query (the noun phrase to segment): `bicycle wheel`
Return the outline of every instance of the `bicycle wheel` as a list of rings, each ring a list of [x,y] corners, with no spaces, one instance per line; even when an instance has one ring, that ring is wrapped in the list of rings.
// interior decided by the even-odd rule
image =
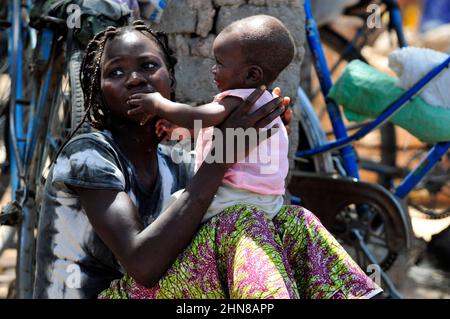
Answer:
[[[15,287],[17,298],[32,298],[33,290],[35,259],[35,230],[42,199],[42,185],[40,181],[43,170],[50,160],[52,155],[57,151],[56,147],[68,135],[70,128],[70,107],[65,98],[67,80],[64,76],[69,72],[63,67],[64,51],[60,49],[64,39],[59,38],[51,49],[50,66],[45,71],[49,76],[41,77],[41,70],[35,74],[38,86],[43,79],[49,91],[38,91],[37,101],[46,101],[41,105],[45,108],[40,110],[34,150],[32,158],[27,163],[26,181],[28,194],[22,196],[26,199],[21,208],[22,216],[18,234],[18,254]]]
[[[35,184],[37,188],[36,199],[36,205],[40,208],[42,197],[42,193],[46,178],[51,164],[54,160],[60,148],[81,121],[84,115],[83,106],[83,95],[79,79],[79,75],[82,57],[82,52],[79,50],[75,50],[68,55],[68,60],[61,71],[61,76],[56,80],[55,87],[55,93],[52,99],[48,117],[48,125],[45,134],[42,139],[42,145],[37,160],[37,168],[35,174]],[[81,126],[77,133],[87,132],[90,126]],[[59,59],[64,59],[65,55],[62,53]],[[58,60],[53,63],[58,65]]]
[[[71,107],[74,100],[80,96],[81,88],[71,85],[71,64],[79,62],[66,52],[65,39],[53,33],[51,48],[47,63],[43,63],[41,67],[34,68],[33,76],[36,80],[35,99],[38,103],[34,103],[37,112],[34,148],[30,153],[32,157],[27,159],[26,180],[26,195],[21,195],[25,200],[21,208],[23,217],[21,221],[19,236],[16,290],[19,298],[31,298],[34,276],[35,254],[35,239],[34,234],[39,211],[41,206],[43,185],[41,178],[45,177],[45,170],[51,163],[60,147],[70,134],[71,126]],[[39,35],[49,35],[48,30]],[[46,45],[46,41],[41,40],[40,45]],[[66,56],[70,56],[65,64]]]
[[[430,147],[424,144],[401,148],[397,146],[397,137],[401,141],[402,132],[397,130],[392,123],[387,123],[379,129],[378,142],[373,145],[367,146],[363,144],[359,144],[360,155],[365,151],[361,147],[370,148],[371,153],[375,150],[380,150],[375,155],[370,154],[360,157],[360,167],[364,170],[376,174],[378,183],[388,189],[393,189],[395,181],[405,177],[416,165]],[[434,219],[445,218],[449,215],[450,209],[440,206],[446,206],[450,197],[450,163],[447,156],[447,161],[440,161],[416,187],[408,198],[409,205],[422,212],[424,217]],[[350,41],[329,25],[325,25],[319,29],[322,42],[339,56],[338,61],[330,68],[335,71],[341,62],[349,62],[355,59],[365,60],[361,52],[364,46],[372,45],[381,33],[388,32],[388,27],[372,28],[362,27],[361,37],[350,46]],[[345,15],[358,17],[367,20],[366,8],[369,3],[374,2],[365,0],[348,9]],[[385,10],[380,14],[384,15],[387,11]],[[397,40],[401,37],[396,33]],[[401,45],[401,41],[396,41]]]
[[[418,217],[426,219],[444,219],[450,216],[450,207],[448,204],[450,201],[450,153],[448,151],[441,159],[420,181],[408,195],[406,199],[409,206],[414,208],[416,213],[419,213]],[[410,156],[401,158],[401,164],[405,167],[399,177],[403,178],[410,173],[412,168],[416,168],[420,162],[424,161],[426,156],[434,145],[417,145],[418,149],[411,147],[411,151],[404,150],[403,153],[413,153]]]
[[[355,229],[362,233],[365,243],[376,258],[378,264],[386,271],[392,269],[391,273],[398,279],[398,269],[407,269],[408,251],[406,243],[410,243],[413,233],[407,208],[402,205],[388,192],[379,186],[365,183],[353,184],[351,179],[338,182],[337,176],[343,176],[339,158],[327,153],[309,159],[297,161],[296,168],[288,188],[290,194],[300,198],[302,205],[316,213],[322,221],[343,246],[364,270],[368,266],[367,261],[361,248],[356,245],[351,231]],[[300,137],[299,150],[307,150],[323,145],[326,139],[317,116],[314,111],[306,96],[299,89],[299,96],[301,115],[301,120],[299,124]],[[385,201],[378,200],[375,205],[369,200],[370,194],[364,194],[370,191],[384,195]],[[325,175],[331,175],[335,177],[322,182],[315,183],[320,177],[329,178]],[[334,194],[332,199],[325,203],[324,194]],[[359,197],[363,198],[358,201],[351,201]],[[387,206],[388,201],[391,205]]]
[[[298,88],[297,101],[294,107],[294,112],[296,113],[296,117],[300,119],[299,128],[299,142],[297,150],[306,150],[326,143],[326,137],[321,127],[320,122],[308,98],[302,88]],[[296,158],[295,169],[306,172],[312,172],[328,174],[335,172],[331,154],[327,152],[319,154],[311,158]]]
[[[83,93],[81,87],[80,77],[82,60],[82,51],[78,50],[72,54],[69,64],[71,92],[71,128],[72,132],[76,129],[83,119],[85,114]],[[90,125],[86,122],[81,125],[81,126],[76,133],[78,134],[90,132],[92,129]]]

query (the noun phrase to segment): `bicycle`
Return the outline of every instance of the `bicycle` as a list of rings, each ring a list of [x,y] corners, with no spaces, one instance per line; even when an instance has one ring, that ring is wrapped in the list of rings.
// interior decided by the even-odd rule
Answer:
[[[7,134],[9,147],[6,155],[8,159],[11,194],[11,201],[4,209],[1,216],[1,223],[16,227],[18,231],[16,278],[15,289],[19,298],[32,298],[32,293],[35,237],[34,232],[40,201],[39,192],[42,184],[35,182],[40,179],[44,163],[67,136],[71,126],[67,119],[67,107],[72,106],[76,109],[82,109],[82,101],[78,104],[76,99],[81,93],[81,86],[73,86],[71,94],[73,97],[71,105],[66,104],[61,92],[65,93],[63,74],[69,74],[69,67],[76,62],[77,51],[64,42],[61,36],[65,29],[66,21],[55,17],[43,16],[40,20],[39,29],[30,27],[29,21],[30,6],[29,2],[8,1],[9,36],[8,40],[10,61],[9,75],[11,82],[11,91],[7,114],[8,129]],[[67,54],[70,58],[67,64],[61,63]],[[64,117],[57,117],[57,110],[61,110]]]
[[[328,24],[319,26],[319,31],[322,43],[337,54],[337,60],[330,64],[330,72],[333,76],[344,61],[348,63],[356,59],[368,63],[361,51],[367,46],[371,46],[380,35],[387,31],[391,38],[392,45],[402,48],[408,46],[402,25],[401,14],[396,0],[361,0],[354,5],[345,9],[341,16],[355,18],[363,23],[357,28],[353,37],[344,36],[338,27]],[[396,179],[406,177],[415,162],[424,155],[424,148],[430,149],[432,145],[426,144],[415,146],[405,146],[400,149],[396,143],[397,135],[393,124],[388,122],[379,129],[380,134],[379,141],[375,147],[381,151],[377,155],[380,160],[374,160],[374,156],[360,155],[359,159],[362,169],[375,174],[378,178],[378,183],[387,188],[392,188]],[[439,164],[420,182],[420,188],[416,186],[416,190],[425,188],[432,198],[436,196],[446,185],[450,185],[446,180],[450,180],[450,170],[443,164]],[[450,215],[450,209],[440,212],[432,211],[410,199],[410,205],[419,210],[425,218],[430,218],[434,219],[445,218]],[[349,132],[355,130],[368,123],[352,123],[346,127]],[[399,167],[398,162],[399,152],[405,156],[405,167]],[[319,112],[319,119],[323,119],[326,112],[326,108],[321,108]],[[311,99],[321,92],[320,88],[311,93]],[[327,131],[326,136],[332,136],[333,132]],[[366,145],[359,145],[360,149]],[[371,25],[366,22],[370,21]]]
[[[333,65],[330,66],[330,74],[333,75],[344,62],[350,62],[356,59],[368,63],[362,52],[363,48],[372,45],[383,32],[395,33],[394,43],[400,47],[406,47],[407,43],[401,23],[401,14],[396,0],[361,0],[352,6],[345,8],[342,14],[343,17],[356,18],[363,23],[357,28],[353,37],[344,36],[341,31],[329,23],[319,27],[322,43],[338,55],[337,61],[333,61]],[[362,168],[371,172],[375,172],[378,176],[378,183],[386,187],[390,187],[393,183],[393,179],[403,172],[397,166],[397,153],[396,132],[394,127],[390,122],[380,128],[379,146],[380,150],[379,155],[380,159],[378,163],[368,158],[360,158],[363,164]],[[320,88],[315,88],[310,95],[312,101],[321,92]],[[362,126],[360,123],[352,123],[348,126],[348,130],[355,130]],[[326,114],[326,108],[324,107],[319,110],[319,119],[323,119]],[[376,26],[368,26],[369,19],[373,24],[376,22]],[[327,136],[333,135],[331,131],[327,131]]]
[[[43,14],[39,11],[33,17],[30,2],[9,0],[8,5],[8,21],[0,21],[9,31],[8,42],[10,63],[8,68],[11,85],[9,102],[5,108],[6,123],[8,127],[4,135],[8,145],[5,156],[8,170],[8,182],[2,181],[1,187],[9,184],[11,189],[11,200],[0,215],[0,225],[14,226],[18,231],[16,274],[15,288],[18,298],[32,298],[34,277],[35,239],[34,233],[42,198],[42,193],[48,168],[64,141],[74,134],[75,128],[77,134],[90,130],[89,126],[81,124],[84,116],[83,96],[79,77],[84,45],[75,36],[75,29],[68,27],[66,7],[71,1],[60,1]],[[129,11],[125,12],[112,22],[122,24],[129,18]],[[37,1],[32,9],[41,9],[38,5],[46,5],[45,1]],[[106,15],[98,18],[103,22],[111,22]]]
[[[398,258],[408,253],[413,236],[408,211],[402,201],[430,170],[447,152],[450,147],[450,141],[436,144],[419,166],[408,175],[400,185],[391,193],[381,186],[360,181],[358,163],[352,143],[362,138],[385,123],[429,82],[450,64],[450,58],[431,71],[412,88],[390,106],[376,119],[358,129],[356,133],[349,136],[343,120],[341,111],[336,103],[327,97],[332,85],[331,77],[320,42],[319,32],[312,13],[310,0],[304,2],[306,17],[306,29],[309,46],[314,59],[313,64],[320,80],[322,93],[326,98],[327,109],[332,125],[336,141],[329,142],[317,116],[306,94],[299,87],[297,109],[300,114],[300,138],[299,150],[295,155],[303,170],[294,172],[289,188],[295,203],[300,203],[315,212],[322,221],[348,249],[354,254],[357,261],[363,268],[369,264],[381,265],[381,277],[392,297],[401,297],[386,272]],[[335,150],[340,153],[336,156],[330,153]]]

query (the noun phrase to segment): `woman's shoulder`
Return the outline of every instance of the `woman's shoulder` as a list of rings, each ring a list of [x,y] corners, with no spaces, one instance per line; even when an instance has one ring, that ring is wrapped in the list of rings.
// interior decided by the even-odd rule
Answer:
[[[120,155],[120,151],[115,144],[111,136],[104,132],[97,131],[95,132],[83,133],[72,138],[61,150],[55,162],[55,169],[61,166],[65,166],[69,165],[73,168],[75,167],[80,170],[84,169],[86,165],[91,170],[97,167],[100,171],[108,169],[108,171],[117,169],[121,171],[125,170],[125,165]]]
[[[69,140],[63,147],[60,152],[58,158],[64,157],[68,158],[74,155],[74,154],[78,155],[81,153],[86,153],[83,155],[87,155],[91,153],[99,153],[108,158],[112,157],[116,158],[117,156],[118,150],[111,136],[106,132],[98,131],[93,132],[85,133],[77,135]]]
[[[123,190],[126,186],[126,168],[113,144],[112,140],[104,132],[92,132],[78,135],[70,140],[62,149],[53,167],[53,172],[52,183],[60,182],[70,185],[80,187],[101,188],[116,189]]]
[[[69,148],[73,148],[75,145],[80,146],[84,146],[84,148],[91,147],[94,145],[97,145],[113,147],[112,143],[112,139],[111,135],[107,132],[101,131],[94,131],[92,132],[84,133],[77,135],[69,140],[63,149]]]

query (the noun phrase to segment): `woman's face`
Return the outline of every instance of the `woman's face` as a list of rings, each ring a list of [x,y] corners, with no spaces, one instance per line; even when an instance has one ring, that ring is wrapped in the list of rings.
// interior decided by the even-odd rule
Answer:
[[[139,31],[131,30],[123,33],[111,40],[107,41],[101,61],[101,79],[100,83],[103,100],[110,111],[112,116],[125,120],[130,120],[134,122],[139,122],[141,118],[132,115],[128,115],[127,112],[131,108],[126,102],[131,95],[137,93],[147,93],[158,92],[163,96],[169,99],[171,91],[171,82],[168,70],[164,62],[163,53],[157,44]]]

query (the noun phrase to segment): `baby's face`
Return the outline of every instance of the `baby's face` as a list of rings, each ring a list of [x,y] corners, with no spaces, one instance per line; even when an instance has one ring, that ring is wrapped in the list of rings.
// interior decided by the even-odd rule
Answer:
[[[244,55],[237,39],[236,35],[232,33],[226,34],[219,34],[213,45],[213,51],[216,62],[212,69],[215,84],[221,92],[232,89],[242,88],[246,88],[247,68],[247,64]]]

